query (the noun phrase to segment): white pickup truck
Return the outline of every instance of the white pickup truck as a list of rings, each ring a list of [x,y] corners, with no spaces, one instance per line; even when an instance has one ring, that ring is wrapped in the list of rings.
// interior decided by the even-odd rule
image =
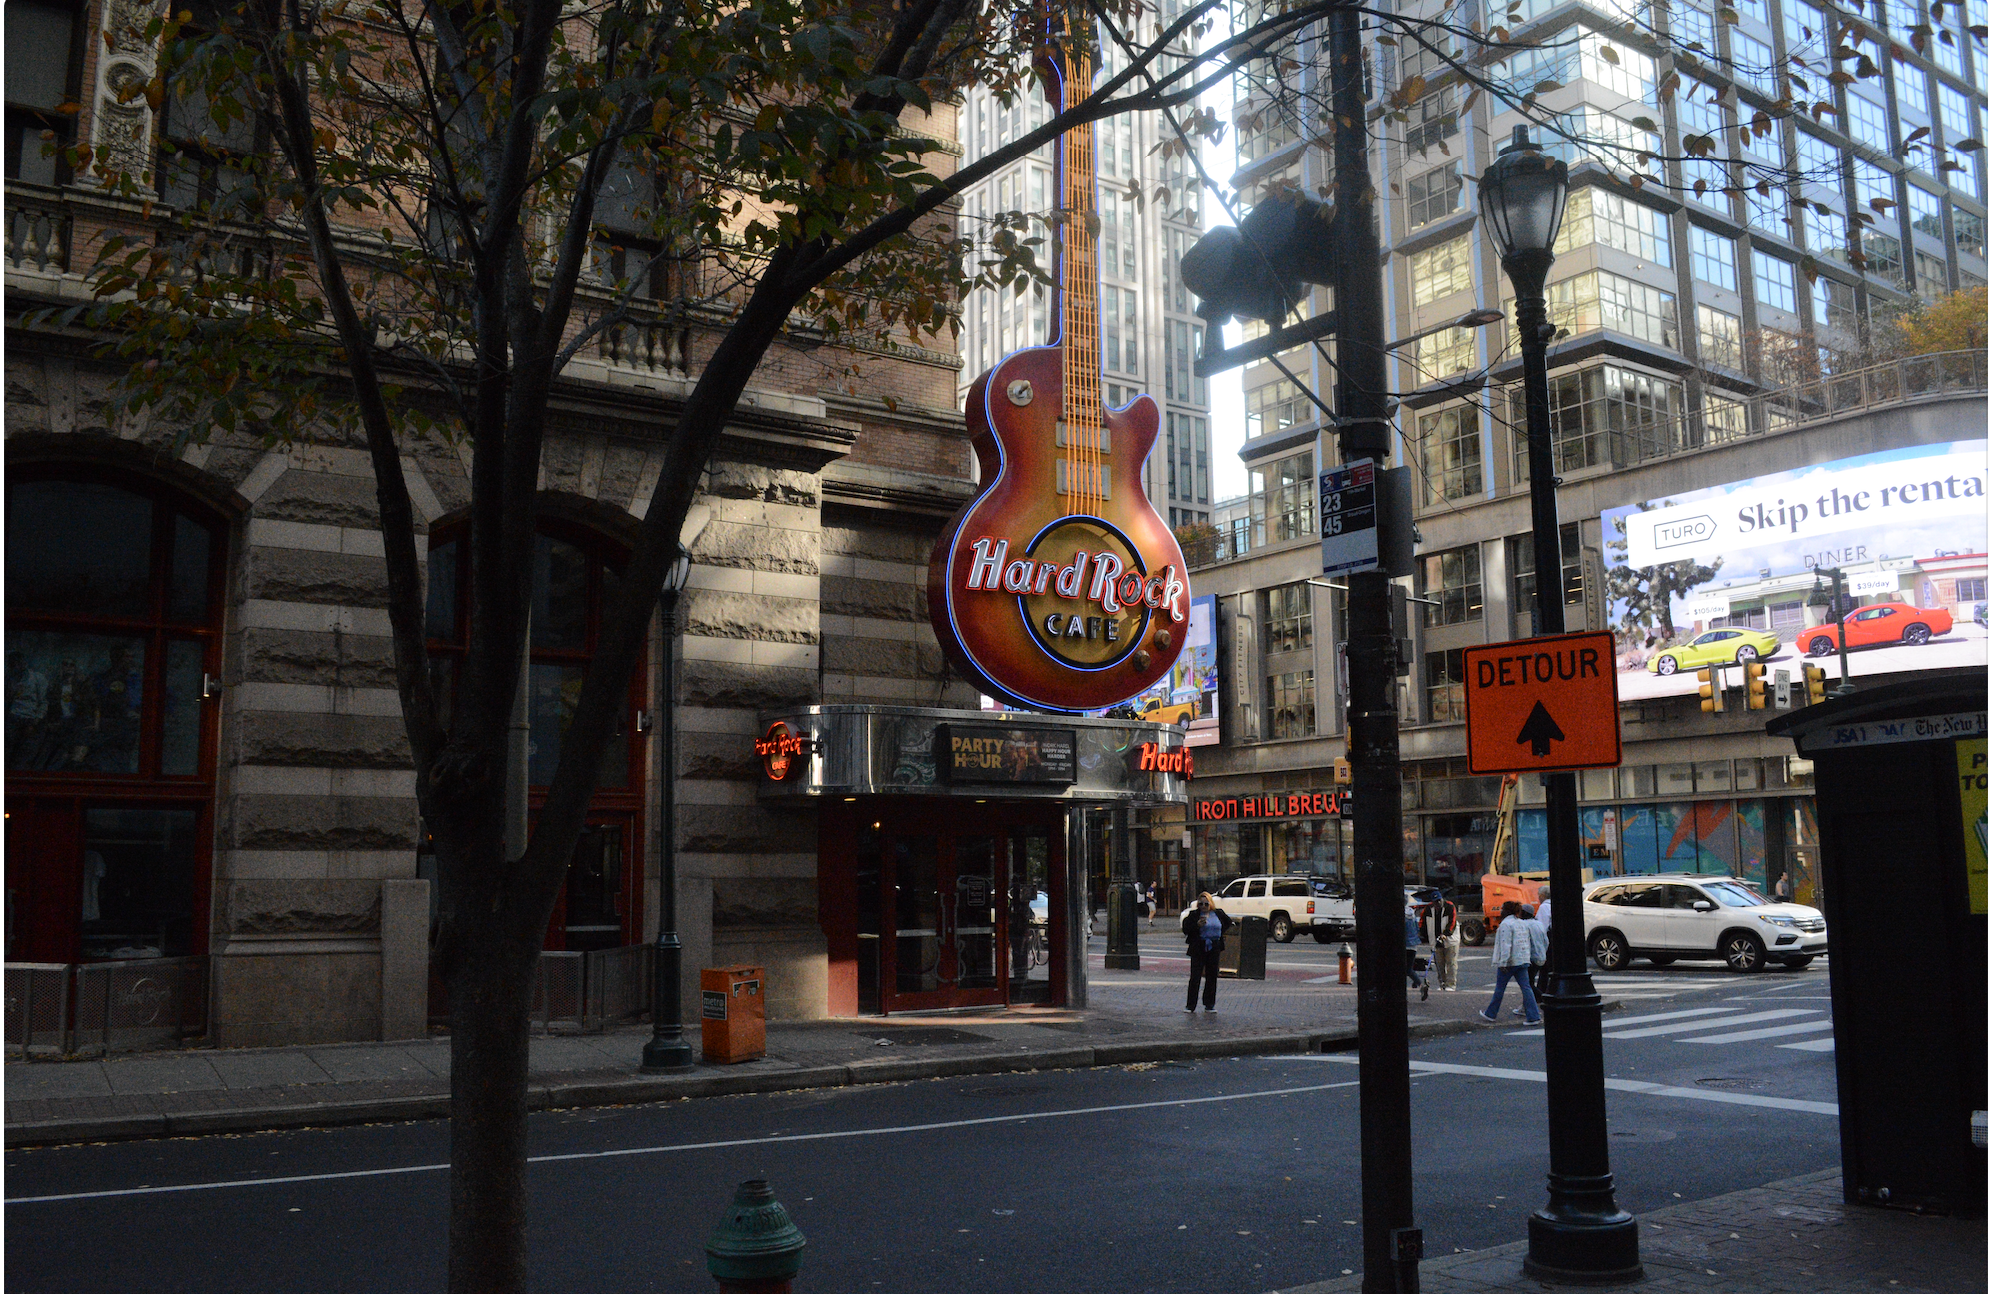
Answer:
[[[1300,931],[1309,931],[1319,944],[1353,937],[1352,891],[1343,883],[1331,878],[1306,875],[1260,875],[1239,878],[1225,886],[1214,898],[1215,905],[1233,917],[1258,916],[1268,920],[1270,937],[1280,943],[1290,943]]]

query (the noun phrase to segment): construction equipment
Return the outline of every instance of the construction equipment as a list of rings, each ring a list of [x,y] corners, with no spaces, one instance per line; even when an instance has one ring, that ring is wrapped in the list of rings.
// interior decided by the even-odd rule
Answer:
[[[1547,871],[1517,873],[1517,815],[1520,773],[1507,773],[1502,781],[1499,794],[1494,842],[1481,883],[1481,913],[1460,917],[1460,933],[1464,943],[1474,946],[1482,945],[1488,935],[1496,931],[1501,905],[1508,900],[1537,905],[1540,886],[1550,877]]]

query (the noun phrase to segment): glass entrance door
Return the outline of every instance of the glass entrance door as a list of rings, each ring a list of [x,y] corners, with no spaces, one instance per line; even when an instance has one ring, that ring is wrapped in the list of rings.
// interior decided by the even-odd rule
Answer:
[[[633,890],[634,871],[627,850],[628,824],[624,819],[589,822],[582,830],[569,862],[565,886],[548,928],[546,946],[549,951],[590,951],[624,946],[635,941]]]
[[[881,887],[886,928],[881,931],[880,1006],[885,1011],[1000,1005],[1005,1000],[1002,964],[996,954],[1004,935],[1002,866],[1008,846],[1005,835],[910,832],[883,835]]]

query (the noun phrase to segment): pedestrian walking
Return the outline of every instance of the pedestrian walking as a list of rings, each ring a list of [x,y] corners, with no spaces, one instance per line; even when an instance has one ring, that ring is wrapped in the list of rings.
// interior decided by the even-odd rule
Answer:
[[[1233,921],[1227,913],[1214,906],[1211,893],[1203,892],[1195,905],[1182,915],[1181,927],[1186,943],[1190,967],[1185,1012],[1194,1013],[1199,990],[1203,1008],[1209,1013],[1216,1013],[1217,982],[1219,977],[1219,957],[1224,945],[1224,938]]]
[[[1788,872],[1784,870],[1778,877],[1774,888],[1774,892],[1778,902],[1786,903],[1790,901],[1791,895],[1791,884]]]
[[[1486,1010],[1480,1013],[1480,1017],[1495,1024],[1509,982],[1518,982],[1527,1023],[1540,1023],[1540,1014],[1530,981],[1532,946],[1531,932],[1521,915],[1521,904],[1508,900],[1501,907],[1500,920],[1495,937],[1493,959],[1497,974],[1495,992]]]
[[[1427,1001],[1429,990],[1428,976],[1419,973],[1418,964],[1421,959],[1418,952],[1420,941],[1420,925],[1415,904],[1405,905],[1404,930],[1406,951],[1405,958],[1409,986],[1420,990],[1421,1000]]]
[[[1155,884],[1149,881],[1144,888],[1142,898],[1146,918],[1147,928],[1151,930],[1157,911]]]
[[[1529,959],[1530,979],[1537,1004],[1542,992],[1544,973],[1548,952],[1548,938],[1546,930],[1539,919],[1536,910],[1532,905],[1521,904],[1521,920],[1531,944]]]
[[[1551,887],[1544,883],[1539,889],[1539,902],[1536,910],[1535,917],[1543,931],[1551,931],[1551,912],[1552,906]]]
[[[1435,977],[1439,991],[1456,991],[1456,973],[1459,938],[1456,905],[1437,891],[1431,891],[1432,898],[1420,909],[1421,934],[1432,950]]]

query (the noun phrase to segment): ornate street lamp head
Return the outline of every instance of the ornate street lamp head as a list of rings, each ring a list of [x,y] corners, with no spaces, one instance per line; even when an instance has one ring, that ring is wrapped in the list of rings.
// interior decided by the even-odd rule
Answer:
[[[1542,152],[1529,138],[1525,126],[1516,126],[1512,141],[1486,169],[1479,182],[1479,205],[1494,247],[1510,272],[1514,261],[1542,263],[1551,263],[1553,249],[1565,208],[1567,193],[1567,164]]]

